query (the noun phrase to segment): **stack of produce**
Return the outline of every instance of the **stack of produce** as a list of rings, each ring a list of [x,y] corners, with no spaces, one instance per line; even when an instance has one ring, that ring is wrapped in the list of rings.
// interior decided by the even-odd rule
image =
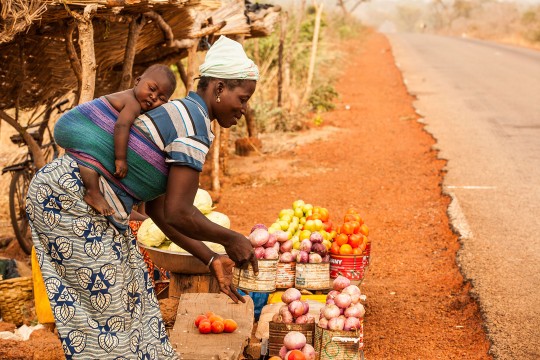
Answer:
[[[315,350],[312,345],[307,343],[305,335],[300,332],[292,331],[285,335],[283,342],[283,345],[279,352],[279,356],[275,356],[269,359],[272,360],[316,360],[316,355]]]
[[[370,241],[368,237],[369,233],[369,229],[358,212],[358,211],[353,208],[349,208],[344,217],[343,222],[337,229],[337,234],[330,248],[330,254],[349,255],[368,255],[365,250],[369,251],[369,247]]]
[[[280,245],[288,240],[287,234],[284,232],[276,233],[270,233],[264,224],[255,224],[252,228],[248,238],[254,249],[257,259],[261,259],[274,260],[279,258]]]
[[[226,333],[231,333],[235,331],[238,326],[235,320],[229,319],[223,319],[223,317],[214,313],[210,311],[206,313],[198,315],[195,320],[194,323],[195,326],[201,334],[207,334],[212,333],[217,334],[225,332]]]
[[[290,288],[283,293],[281,299],[284,304],[280,309],[278,313],[276,313],[272,319],[273,322],[291,324],[291,323],[300,324],[314,323],[315,321],[314,317],[309,312],[309,304],[305,301],[301,301],[301,294],[299,290],[295,288]]]
[[[349,331],[362,329],[362,322],[365,311],[364,307],[360,301],[362,297],[361,292],[358,286],[352,285],[349,279],[339,275],[333,282],[333,289],[327,294],[326,305],[321,310],[318,326],[323,329],[336,330],[342,330]]]

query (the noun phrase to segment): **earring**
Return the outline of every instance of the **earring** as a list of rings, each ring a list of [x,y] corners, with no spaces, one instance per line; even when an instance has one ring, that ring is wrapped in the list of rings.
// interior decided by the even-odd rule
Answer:
[[[220,101],[220,97],[219,94],[216,98],[216,102],[219,103],[220,103],[221,99]]]

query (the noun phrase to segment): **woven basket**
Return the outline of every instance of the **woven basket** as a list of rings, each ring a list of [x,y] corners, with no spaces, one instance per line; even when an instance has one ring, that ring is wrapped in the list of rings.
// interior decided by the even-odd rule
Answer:
[[[23,324],[25,316],[29,312],[26,306],[26,302],[32,298],[33,294],[33,288],[32,277],[20,277],[1,281],[0,282],[0,311],[3,321],[12,323],[18,326]]]

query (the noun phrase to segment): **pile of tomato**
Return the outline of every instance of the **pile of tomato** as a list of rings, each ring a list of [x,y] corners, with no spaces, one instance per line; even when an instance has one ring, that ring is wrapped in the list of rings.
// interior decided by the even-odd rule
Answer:
[[[368,237],[369,233],[369,229],[356,209],[352,208],[349,208],[344,216],[343,223],[337,227],[336,231],[337,233],[329,250],[331,254],[340,255],[362,255],[366,250],[370,241]]]
[[[198,315],[195,320],[194,324],[198,329],[201,334],[207,334],[212,333],[217,334],[225,332],[226,333],[232,333],[237,329],[238,325],[234,320],[230,319],[226,319],[212,312],[206,312],[208,313]]]

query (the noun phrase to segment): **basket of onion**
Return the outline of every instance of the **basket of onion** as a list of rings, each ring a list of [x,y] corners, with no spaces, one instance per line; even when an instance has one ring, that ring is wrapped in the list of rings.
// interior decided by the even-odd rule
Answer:
[[[320,354],[320,360],[334,359],[361,359],[360,351],[363,347],[363,318],[366,311],[360,301],[363,297],[358,286],[352,284],[348,278],[339,275],[333,282],[333,289],[327,295],[325,307],[322,308],[316,330],[314,345],[315,351]]]
[[[294,288],[289,288],[282,294],[281,299],[284,304],[274,316],[269,324],[269,342],[268,347],[270,356],[281,354],[285,339],[288,333],[295,331],[301,333],[304,337],[303,345],[294,349],[298,349],[307,344],[312,346],[315,334],[315,318],[309,312],[309,304],[305,301],[301,301],[301,294],[299,290]],[[295,350],[290,348],[287,350]]]
[[[269,233],[267,228],[262,224],[257,224],[252,228],[248,238],[254,248],[255,254],[258,260],[259,273],[256,276],[251,265],[246,269],[233,268],[233,283],[236,287],[245,291],[254,292],[272,292],[276,290],[276,278],[280,244],[277,240],[277,236]]]
[[[276,287],[279,289],[286,289],[294,287],[295,283],[296,269],[296,256],[299,250],[293,248],[293,242],[289,238],[288,233],[280,230],[278,230],[271,233],[276,236],[279,243],[279,259],[277,269]]]
[[[319,232],[313,231],[308,239],[303,239],[300,244],[296,258],[295,287],[299,289],[318,290],[325,290],[330,288],[330,265],[329,261],[330,257],[326,247],[323,243],[323,235]]]

